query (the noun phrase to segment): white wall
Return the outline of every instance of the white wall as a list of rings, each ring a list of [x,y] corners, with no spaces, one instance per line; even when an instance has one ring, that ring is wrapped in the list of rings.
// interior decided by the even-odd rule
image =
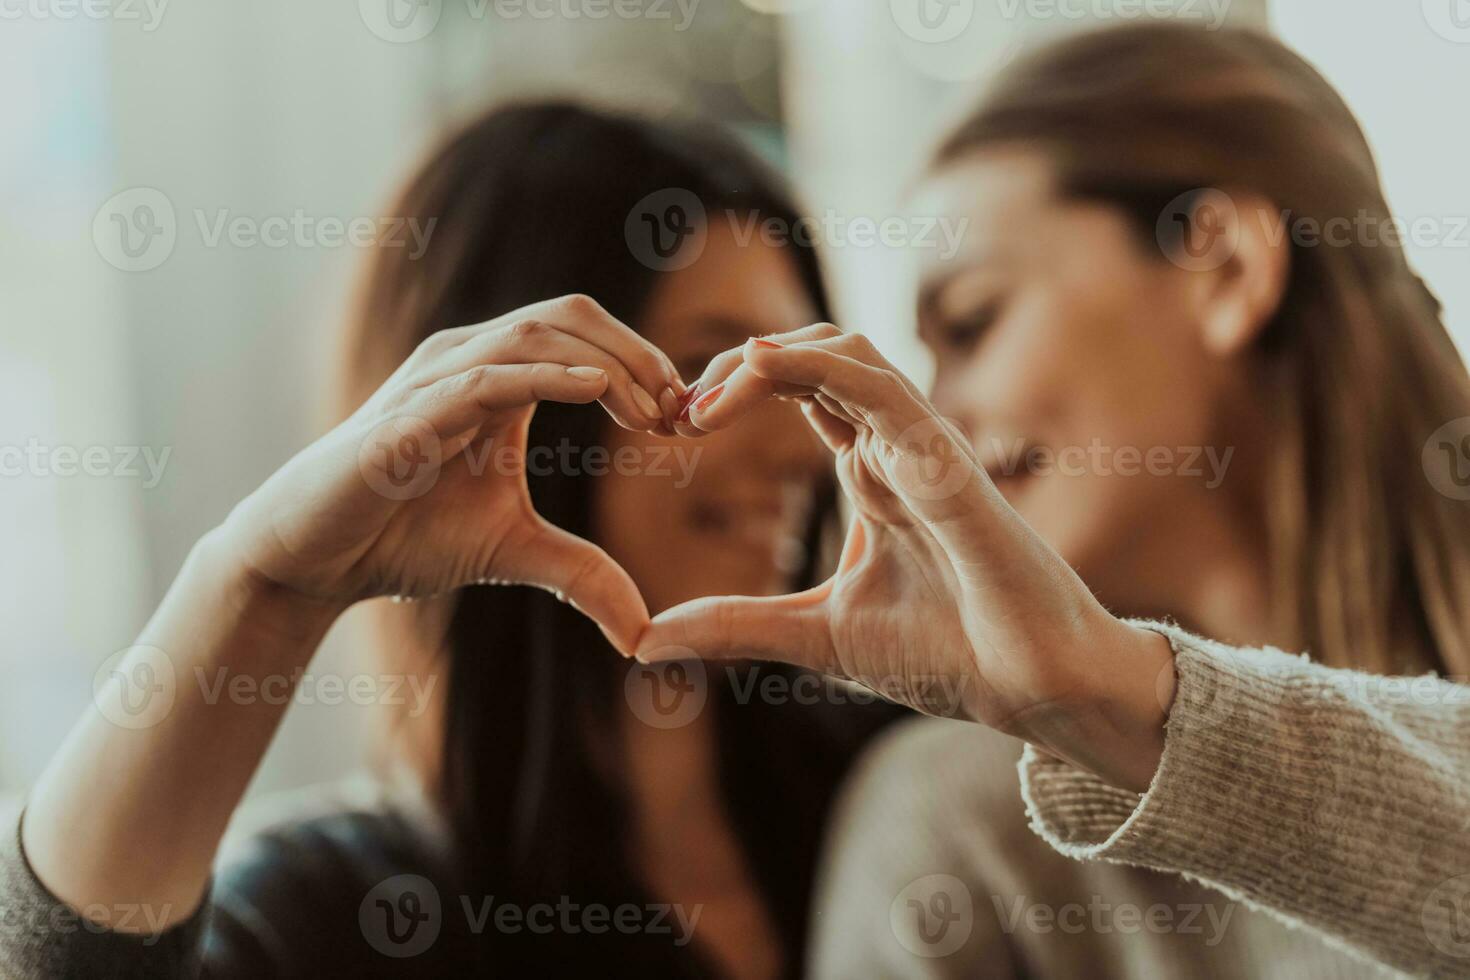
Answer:
[[[794,168],[810,209],[849,219],[902,215],[903,188],[926,155],[938,130],[1019,45],[1136,7],[1132,0],[961,0],[945,9],[968,17],[952,37],[916,18],[915,0],[702,0],[693,23],[500,21],[475,16],[470,2],[443,2],[433,32],[400,44],[369,29],[375,0],[324,4],[285,0],[166,3],[158,23],[24,18],[0,22],[0,197],[7,220],[0,224],[0,446],[141,446],[170,453],[162,483],[146,489],[138,477],[0,476],[0,518],[9,548],[0,563],[0,661],[0,790],[28,783],[89,696],[92,671],[108,654],[129,643],[194,540],[324,424],[325,372],[351,279],[362,255],[353,247],[211,247],[198,227],[225,212],[258,220],[302,210],[313,219],[375,217],[427,140],[451,119],[491,99],[559,90],[667,108],[698,103],[769,136],[782,98],[794,128]],[[1404,215],[1470,215],[1469,144],[1459,99],[1470,87],[1470,45],[1436,34],[1426,12],[1437,2],[1348,6],[1327,0],[1277,0],[1275,24],[1344,90],[1377,147],[1393,205]],[[869,332],[920,377],[928,369],[912,337],[912,292],[904,255],[846,246],[828,252],[842,323]],[[266,787],[328,776],[358,757],[367,713],[341,708],[293,710],[260,779]],[[142,186],[163,192],[177,216],[177,244],[151,271],[124,273],[108,263],[92,237],[94,217],[111,194]],[[1462,343],[1470,339],[1470,250],[1415,248],[1414,259],[1445,299]],[[350,672],[362,662],[350,631],[338,631],[316,668]],[[1264,23],[1264,0],[1234,0],[1227,12],[1235,22]],[[784,92],[775,84],[777,34],[786,33]]]
[[[1411,261],[1446,306],[1446,321],[1462,352],[1470,350],[1470,117],[1464,102],[1470,91],[1470,5],[1461,0],[1423,0],[1419,2],[1345,4],[1331,0],[1272,0],[1272,23],[1282,38],[1312,61],[1339,90],[1358,117],[1375,152],[1393,213],[1410,224],[1420,221],[1424,233],[1406,243]]]
[[[752,126],[771,125],[776,104],[774,23],[735,3],[695,4],[696,19],[654,17],[630,20],[503,19],[475,0],[397,6],[433,16],[432,31],[393,30],[381,16],[390,0],[314,3],[289,0],[162,0],[126,5],[72,5],[72,16],[42,0],[0,9],[0,195],[7,221],[0,223],[0,445],[132,445],[170,454],[159,485],[119,477],[0,477],[8,554],[0,558],[0,657],[10,670],[0,688],[0,791],[29,784],[90,696],[93,672],[110,653],[129,644],[197,538],[326,424],[332,355],[362,251],[349,245],[241,245],[209,240],[218,218],[377,218],[428,142],[449,123],[493,100],[552,93],[592,95],[605,102],[650,104],[659,112],[700,102],[722,117]],[[303,783],[337,773],[360,757],[372,708],[296,705],[262,770],[256,789]],[[115,193],[158,191],[173,214],[174,245],[144,271],[119,271],[93,238],[93,223]],[[312,670],[347,674],[372,669],[352,622],[330,636]],[[78,14],[80,8],[132,11],[139,20]],[[120,215],[130,217],[135,198],[123,198]]]
[[[794,167],[807,204],[820,214],[830,208],[843,217],[866,216],[877,220],[905,214],[905,192],[945,127],[973,101],[996,71],[1023,49],[1069,31],[1084,30],[1136,18],[1143,4],[1133,0],[868,0],[766,0],[785,4],[795,12],[787,17],[789,42],[785,54],[785,90],[791,115]],[[902,249],[844,247],[829,248],[826,255],[843,326],[868,333],[899,367],[922,379],[931,370],[914,334],[913,269]],[[1265,0],[1150,0],[1149,10],[1182,10],[1181,16],[1206,22],[1265,26]]]

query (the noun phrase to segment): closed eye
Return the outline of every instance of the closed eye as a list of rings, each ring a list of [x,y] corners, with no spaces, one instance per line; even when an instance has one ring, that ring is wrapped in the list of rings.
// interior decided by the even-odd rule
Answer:
[[[971,314],[936,325],[933,336],[937,346],[949,351],[968,351],[980,342],[986,332],[994,323],[999,313],[999,304],[989,304]]]

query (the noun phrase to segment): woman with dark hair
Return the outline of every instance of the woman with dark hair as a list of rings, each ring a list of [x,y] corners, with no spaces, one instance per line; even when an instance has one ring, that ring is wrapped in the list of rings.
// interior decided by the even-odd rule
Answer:
[[[772,977],[792,973],[803,957],[807,904],[824,812],[847,759],[887,710],[759,694],[798,683],[797,671],[644,668],[625,659],[653,611],[705,594],[776,594],[815,576],[833,499],[828,459],[791,406],[771,404],[738,433],[690,444],[683,382],[731,344],[822,317],[821,286],[811,249],[741,241],[736,230],[752,216],[795,224],[798,215],[768,174],[736,146],[699,128],[657,125],[562,104],[495,111],[450,138],[411,180],[394,213],[434,228],[425,253],[376,248],[347,348],[350,418],[283,468],[199,543],[150,625],[37,785],[3,862],[5,902],[36,916],[81,911],[88,929],[5,930],[0,946],[6,976],[438,976],[463,974]],[[195,668],[261,680],[297,676],[336,617],[358,599],[403,598],[376,611],[385,667],[423,680],[430,702],[393,720],[382,746],[384,781],[370,801],[274,826],[210,881],[210,867],[223,832],[282,715],[281,704],[204,702]],[[162,715],[131,725],[129,677],[177,677]]]

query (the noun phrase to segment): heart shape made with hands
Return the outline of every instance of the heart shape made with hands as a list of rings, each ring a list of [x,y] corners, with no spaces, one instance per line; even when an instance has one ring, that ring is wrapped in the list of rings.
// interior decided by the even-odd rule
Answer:
[[[694,658],[775,660],[853,679],[928,713],[951,715],[962,709],[952,683],[926,694],[896,681],[920,672],[948,682],[956,670],[934,654],[895,663],[892,652],[915,647],[913,632],[902,621],[916,615],[934,652],[966,645],[954,562],[983,557],[962,528],[972,518],[983,520],[1000,499],[958,427],[939,417],[922,393],[886,361],[867,339],[822,323],[775,338],[755,338],[715,359],[694,388],[679,431],[713,432],[737,423],[756,405],[770,398],[796,399],[810,425],[834,455],[838,478],[854,514],[837,568],[826,582],[805,591],[776,597],[714,596],[689,601],[655,616],[640,637],[634,656],[645,664]]]
[[[493,321],[435,332],[347,420],[284,466],[233,512],[224,531],[258,578],[320,602],[347,603],[376,596],[429,597],[477,582],[519,582],[553,591],[588,615],[621,653],[644,660],[747,658],[781,661],[866,682],[875,677],[943,676],[967,669],[965,616],[1017,616],[1014,607],[986,609],[986,592],[1015,594],[1018,580],[1031,578],[1053,594],[1067,567],[1013,514],[977,464],[968,443],[865,338],[821,323],[772,337],[755,338],[715,358],[688,392],[668,356],[584,296],[569,296],[523,308]],[[770,398],[795,399],[813,430],[834,454],[836,474],[854,518],[834,577],[812,590],[776,597],[717,596],[685,603],[649,618],[645,600],[625,569],[599,546],[555,526],[535,513],[524,471],[530,422],[539,403],[601,404],[623,428],[693,437],[732,425]],[[1027,606],[1058,605],[1044,595]],[[899,699],[932,711],[913,695]]]
[[[1147,788],[1162,748],[1162,730],[1174,689],[1173,650],[1159,636],[1116,619],[1101,605],[1075,571],[1010,507],[983,469],[960,427],[940,417],[926,397],[864,338],[821,324],[775,338],[757,338],[715,360],[702,379],[687,422],[706,432],[734,423],[751,405],[771,397],[796,397],[810,425],[835,454],[837,476],[853,513],[837,569],[824,583],[804,592],[772,597],[723,596],[692,600],[654,616],[640,637],[634,655],[644,663],[732,659],[774,660],[845,679],[926,714],[976,721],[1046,746],[1059,737],[1060,756],[1136,792]]]

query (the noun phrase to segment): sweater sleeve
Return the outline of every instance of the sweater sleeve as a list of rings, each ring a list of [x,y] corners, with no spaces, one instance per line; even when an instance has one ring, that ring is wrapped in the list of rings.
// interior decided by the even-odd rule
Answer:
[[[1325,667],[1275,649],[1233,649],[1166,624],[1137,622],[1166,636],[1173,645],[1178,682],[1159,768],[1145,794],[1129,793],[1028,746],[1018,766],[1032,829],[1063,854],[1181,873],[1373,961],[1421,976],[1470,976],[1470,687],[1433,677],[1385,677]]]
[[[29,866],[20,841],[21,814],[18,807],[8,807],[0,815],[0,929],[0,976],[17,980],[104,976],[117,979],[183,980],[200,976],[201,942],[207,916],[203,911],[156,934],[136,934],[114,930],[160,921],[168,912],[136,906],[88,909],[86,918],[51,894]],[[98,922],[110,923],[114,928],[108,928]]]

